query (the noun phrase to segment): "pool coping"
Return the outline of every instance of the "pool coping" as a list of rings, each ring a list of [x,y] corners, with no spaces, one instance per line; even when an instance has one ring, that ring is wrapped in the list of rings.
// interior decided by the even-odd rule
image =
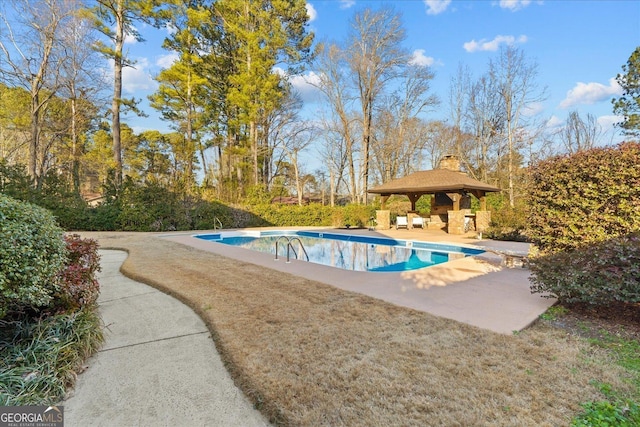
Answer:
[[[426,312],[500,333],[508,334],[524,329],[537,319],[555,300],[530,293],[529,272],[526,268],[507,268],[500,253],[488,251],[480,255],[469,256],[422,269],[399,272],[369,272],[351,271],[293,259],[288,263],[282,259],[275,262],[273,255],[196,238],[192,235],[211,233],[217,230],[201,230],[188,233],[166,233],[155,236],[199,249],[264,267],[313,280],[345,290],[360,293],[404,307]],[[394,235],[383,231],[339,230],[315,227],[294,227],[303,230],[324,230],[328,232],[361,233],[375,234],[379,237]],[[493,242],[484,241],[478,245],[467,245],[451,239],[451,245],[479,248],[491,247]],[[414,234],[407,233],[406,237],[419,238]],[[424,233],[424,241],[429,241],[429,234]]]

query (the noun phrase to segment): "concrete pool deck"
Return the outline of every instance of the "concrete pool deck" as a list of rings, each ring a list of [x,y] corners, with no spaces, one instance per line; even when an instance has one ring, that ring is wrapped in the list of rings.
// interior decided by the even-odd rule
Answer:
[[[139,249],[145,250],[156,239],[167,239],[189,248],[169,255],[180,267],[168,275],[185,276],[190,268],[189,262],[196,248],[272,269],[306,277],[340,288],[369,295],[402,306],[413,308],[505,334],[510,334],[529,325],[555,301],[530,294],[527,269],[503,267],[499,255],[487,253],[479,257],[460,259],[414,272],[394,273],[368,273],[347,271],[305,262],[275,262],[270,255],[193,238],[191,233],[87,233],[83,237],[98,239],[101,245],[100,312],[106,326],[104,347],[88,361],[86,372],[79,376],[75,388],[64,402],[66,426],[101,425],[200,425],[223,426],[261,426],[270,424],[252,405],[236,385],[225,367],[208,328],[193,310],[177,299],[161,291],[126,277],[119,270],[128,257],[125,250],[133,250],[131,259],[139,258]],[[523,244],[474,240],[472,236],[454,236],[426,230],[391,230],[385,231],[347,230],[351,233],[480,246],[514,252],[525,252],[529,248]],[[154,270],[154,263],[146,261],[139,264],[146,270]],[[171,282],[172,277],[162,276],[161,281]],[[124,271],[135,272],[134,264]]]
[[[484,248],[489,250],[482,255],[457,259],[423,269],[403,272],[383,272],[375,273],[343,270],[303,261],[293,260],[289,263],[282,259],[275,261],[273,255],[195,238],[193,234],[213,233],[213,230],[190,233],[173,233],[163,234],[158,237],[214,253],[331,285],[344,290],[360,293],[405,307],[422,311],[500,333],[509,334],[526,328],[551,306],[556,301],[530,292],[529,271],[525,268],[510,268],[505,265],[504,258],[495,252],[522,254],[528,254],[529,244],[517,242],[504,242],[475,239],[475,232],[464,235],[451,235],[439,230],[411,230],[325,229],[317,228],[305,228],[320,231],[443,243]]]

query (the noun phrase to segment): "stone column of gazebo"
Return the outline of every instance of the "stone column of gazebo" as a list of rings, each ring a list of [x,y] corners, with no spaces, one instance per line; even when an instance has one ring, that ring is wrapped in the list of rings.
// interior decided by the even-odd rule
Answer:
[[[480,233],[488,228],[491,219],[490,214],[486,207],[486,193],[501,191],[497,187],[475,180],[460,170],[460,161],[454,156],[446,156],[440,161],[440,169],[421,171],[388,182],[379,186],[369,189],[369,193],[381,195],[381,210],[377,211],[377,227],[381,229],[387,229],[391,227],[390,220],[390,212],[385,209],[385,203],[392,194],[407,195],[411,203],[411,209],[407,214],[409,227],[413,222],[413,217],[418,215],[416,208],[416,202],[424,195],[433,195],[431,202],[431,220],[427,223],[429,228],[445,228],[449,234],[464,234],[466,230],[471,228]],[[470,195],[476,196],[480,203],[480,209],[473,214],[471,212],[471,202]]]

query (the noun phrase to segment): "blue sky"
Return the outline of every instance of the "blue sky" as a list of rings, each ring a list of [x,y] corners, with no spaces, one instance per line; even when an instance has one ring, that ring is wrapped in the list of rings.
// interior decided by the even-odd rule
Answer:
[[[539,118],[551,128],[564,122],[569,112],[577,110],[584,119],[588,113],[594,115],[605,130],[611,129],[612,123],[618,120],[612,113],[611,99],[622,93],[614,79],[640,42],[640,1],[630,0],[549,0],[545,1],[525,0],[402,0],[392,1],[362,0],[309,0],[306,7],[311,18],[309,29],[315,33],[317,41],[343,41],[348,28],[348,22],[355,12],[365,7],[374,9],[390,5],[401,14],[407,36],[405,46],[419,61],[432,67],[435,77],[432,83],[432,92],[442,100],[442,105],[429,115],[428,119],[444,119],[448,116],[447,101],[451,80],[460,65],[468,66],[475,78],[487,71],[489,60],[497,58],[499,47],[508,44],[518,47],[529,61],[538,65],[538,85],[546,88],[548,97],[543,103],[533,106]],[[129,117],[124,120],[137,131],[148,129],[170,130],[146,103],[146,98],[157,86],[152,77],[173,61],[174,56],[160,47],[167,32],[147,27],[138,28],[147,41],[141,43],[130,40],[126,46],[130,58],[137,60],[136,69],[127,69],[124,74],[124,95],[143,99],[142,107],[150,117],[146,118]],[[300,77],[293,81],[308,102],[307,110],[315,110],[311,87]],[[308,70],[305,78],[313,78],[313,70]],[[615,141],[622,140],[611,131]]]

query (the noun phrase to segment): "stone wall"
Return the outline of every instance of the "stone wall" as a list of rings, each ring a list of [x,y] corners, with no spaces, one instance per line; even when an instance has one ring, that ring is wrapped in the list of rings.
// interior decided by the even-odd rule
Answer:
[[[448,211],[448,225],[447,230],[449,234],[465,234],[465,211]]]
[[[491,221],[491,212],[489,211],[477,211],[476,214],[476,231],[478,232],[482,232],[488,229]]]
[[[391,228],[390,214],[390,210],[376,210],[376,224],[375,228],[378,229],[383,230],[387,230]]]

